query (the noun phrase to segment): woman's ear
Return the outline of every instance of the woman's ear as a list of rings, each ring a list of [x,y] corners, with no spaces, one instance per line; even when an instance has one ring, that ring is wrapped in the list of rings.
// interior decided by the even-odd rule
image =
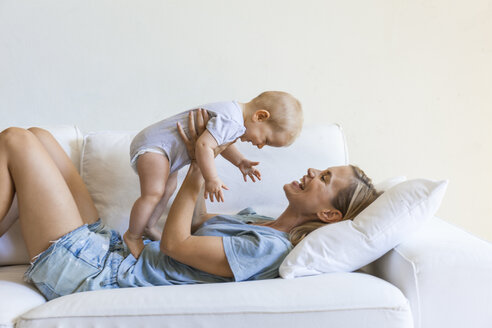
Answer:
[[[322,222],[329,223],[333,223],[341,221],[343,219],[343,215],[342,214],[339,210],[335,209],[328,209],[317,212],[318,219],[319,218]]]
[[[268,120],[270,116],[270,112],[266,110],[262,109],[258,110],[257,110],[253,113],[252,120],[254,122],[262,122]]]

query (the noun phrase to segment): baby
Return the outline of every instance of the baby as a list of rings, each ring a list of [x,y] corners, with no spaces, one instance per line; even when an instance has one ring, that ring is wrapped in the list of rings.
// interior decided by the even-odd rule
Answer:
[[[214,161],[216,149],[226,159],[239,168],[245,181],[248,175],[254,183],[256,178],[261,179],[260,172],[254,167],[260,163],[247,160],[233,144],[239,138],[243,141],[250,142],[260,149],[266,145],[277,147],[288,146],[295,140],[301,131],[303,119],[301,105],[297,99],[285,92],[266,91],[247,103],[239,103],[235,101],[214,103],[201,106],[211,117],[206,126],[206,130],[197,140],[195,153],[196,159],[205,180],[205,199],[224,201],[222,188],[227,189],[218,176]],[[141,195],[135,202],[131,211],[129,228],[123,237],[133,256],[137,259],[144,246],[142,238],[144,234],[155,240],[160,239],[160,232],[153,226],[164,211],[168,201],[177,186],[177,170],[191,162],[186,149],[179,135],[178,128],[187,127],[189,110],[151,125],[138,133],[131,143],[130,151],[131,165],[139,176]]]

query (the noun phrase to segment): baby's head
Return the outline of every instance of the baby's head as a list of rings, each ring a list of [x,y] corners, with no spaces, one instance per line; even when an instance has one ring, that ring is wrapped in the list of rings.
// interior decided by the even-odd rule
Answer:
[[[241,138],[242,141],[249,141],[261,149],[265,145],[277,147],[287,146],[293,143],[300,133],[302,128],[303,120],[302,108],[300,102],[291,95],[285,92],[277,91],[265,91],[246,104],[245,113],[244,113],[246,132]]]

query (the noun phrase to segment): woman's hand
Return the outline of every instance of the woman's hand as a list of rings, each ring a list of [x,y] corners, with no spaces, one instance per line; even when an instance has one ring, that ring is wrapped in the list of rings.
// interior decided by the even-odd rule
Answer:
[[[188,118],[188,124],[189,136],[187,136],[179,122],[177,124],[178,133],[179,133],[187,149],[188,155],[193,162],[195,159],[195,145],[198,138],[205,130],[207,122],[209,121],[209,116],[207,111],[201,108],[200,108],[195,111],[189,111]],[[195,113],[196,112],[196,125],[195,122]]]

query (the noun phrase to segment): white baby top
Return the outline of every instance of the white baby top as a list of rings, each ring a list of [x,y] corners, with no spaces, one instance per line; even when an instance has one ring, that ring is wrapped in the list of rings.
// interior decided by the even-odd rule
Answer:
[[[176,124],[180,122],[185,132],[188,133],[188,114],[190,109],[174,116],[165,119],[147,127],[136,135],[131,144],[130,151],[131,164],[135,169],[138,156],[148,151],[156,150],[163,151],[166,155],[170,163],[170,173],[177,171],[182,167],[190,163],[190,159],[183,141],[179,135]],[[234,141],[239,137],[245,133],[244,121],[241,108],[236,101],[229,101],[207,104],[199,107],[207,110],[211,118],[207,124],[206,128],[216,140],[219,146]]]

